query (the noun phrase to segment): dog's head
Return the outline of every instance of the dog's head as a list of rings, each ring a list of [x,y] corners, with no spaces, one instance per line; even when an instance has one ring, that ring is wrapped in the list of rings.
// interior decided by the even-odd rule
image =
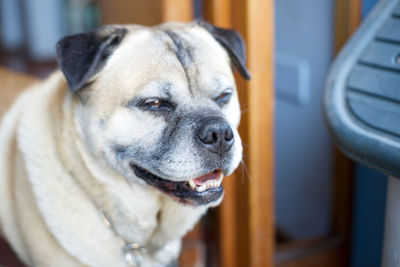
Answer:
[[[71,92],[80,98],[77,115],[82,136],[90,151],[98,161],[103,162],[132,182],[145,184],[158,189],[181,202],[193,205],[204,205],[217,203],[224,193],[221,184],[223,176],[231,174],[240,162],[242,155],[242,145],[237,130],[240,118],[240,111],[232,66],[236,67],[244,78],[249,79],[250,77],[245,65],[245,51],[243,42],[238,32],[218,28],[204,22],[194,22],[189,24],[169,23],[150,28],[132,25],[122,26],[107,26],[93,32],[64,37],[57,45],[58,63],[69,84]]]

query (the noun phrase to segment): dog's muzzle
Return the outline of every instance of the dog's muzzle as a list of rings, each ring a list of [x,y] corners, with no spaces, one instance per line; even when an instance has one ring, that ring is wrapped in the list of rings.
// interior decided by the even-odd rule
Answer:
[[[182,203],[193,205],[206,205],[219,200],[223,194],[222,180],[224,176],[229,170],[230,161],[232,156],[231,150],[234,144],[234,133],[228,122],[224,118],[217,116],[208,116],[200,118],[196,121],[192,131],[195,147],[193,148],[203,155],[205,173],[199,176],[183,181],[173,181],[157,175],[158,171],[146,169],[133,162],[130,165],[136,176],[142,179],[149,185],[153,186]]]

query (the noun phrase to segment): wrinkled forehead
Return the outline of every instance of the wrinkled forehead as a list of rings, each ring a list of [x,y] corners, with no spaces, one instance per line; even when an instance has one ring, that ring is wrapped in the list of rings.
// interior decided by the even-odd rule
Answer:
[[[205,30],[198,26],[176,28],[162,27],[156,28],[146,28],[130,31],[108,61],[106,65],[95,82],[98,87],[110,90],[112,88],[115,94],[121,93],[126,97],[128,87],[133,95],[141,88],[149,88],[145,84],[157,82],[169,86],[174,86],[191,90],[207,90],[211,87],[225,86],[217,83],[233,83],[234,80],[229,58],[225,50]]]

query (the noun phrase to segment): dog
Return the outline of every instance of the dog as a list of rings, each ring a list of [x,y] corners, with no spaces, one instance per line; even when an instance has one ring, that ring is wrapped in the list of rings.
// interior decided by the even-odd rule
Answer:
[[[19,257],[29,266],[166,266],[175,262],[179,255],[182,237],[191,229],[208,208],[217,206],[223,198],[222,179],[236,169],[242,158],[242,145],[237,129],[240,119],[239,101],[233,73],[235,68],[246,80],[251,78],[245,64],[245,45],[237,31],[219,28],[202,21],[195,21],[190,23],[166,23],[152,27],[133,25],[108,25],[94,31],[65,37],[57,43],[57,61],[60,68],[43,81],[32,86],[21,94],[4,117],[0,129],[0,232],[8,241]]]

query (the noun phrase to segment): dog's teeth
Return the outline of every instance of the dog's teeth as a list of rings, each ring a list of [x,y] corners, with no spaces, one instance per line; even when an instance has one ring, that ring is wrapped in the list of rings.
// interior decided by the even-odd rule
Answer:
[[[196,189],[198,192],[202,192],[206,190],[207,187],[206,184],[203,184],[203,185],[196,187]]]
[[[218,179],[213,180],[209,180],[204,183],[201,185],[197,185],[194,181],[193,179],[192,179],[188,181],[189,184],[191,189],[196,189],[197,192],[203,192],[208,189],[211,188],[217,188],[221,185],[224,175],[221,173]]]
[[[195,189],[196,187],[196,185],[194,181],[192,180],[194,179],[191,179],[188,181],[191,189]]]
[[[222,182],[224,177],[223,173],[221,173],[219,178],[217,182],[217,187],[219,187],[220,186]]]
[[[209,188],[215,188],[219,186],[219,181],[217,180],[211,180],[206,182],[206,186],[207,190]]]

